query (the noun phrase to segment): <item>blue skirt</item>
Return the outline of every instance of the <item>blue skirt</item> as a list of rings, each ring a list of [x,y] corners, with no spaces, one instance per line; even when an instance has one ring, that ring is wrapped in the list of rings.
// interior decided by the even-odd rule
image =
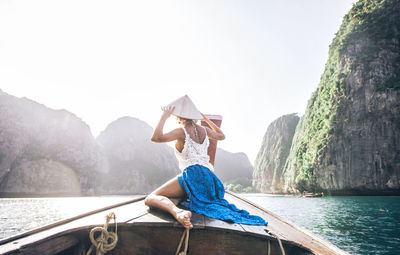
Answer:
[[[188,199],[181,202],[182,205],[197,213],[213,218],[236,223],[252,225],[267,225],[267,222],[259,216],[251,215],[245,210],[238,209],[234,204],[230,204],[224,197],[225,192],[223,184],[214,173],[204,166],[198,165],[192,165],[184,170],[181,175],[178,175],[178,180],[182,188],[186,193]]]

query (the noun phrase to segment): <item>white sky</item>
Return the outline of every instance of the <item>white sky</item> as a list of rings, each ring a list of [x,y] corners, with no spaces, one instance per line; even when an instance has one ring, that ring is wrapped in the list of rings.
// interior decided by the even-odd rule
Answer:
[[[75,114],[89,125],[95,137],[111,122],[125,115],[140,118],[155,127],[161,114],[160,107],[187,93],[202,112],[224,115],[222,127],[227,138],[218,146],[233,152],[244,151],[253,163],[260,146],[264,133],[271,122],[282,115],[296,112],[302,115],[312,92],[317,88],[328,54],[328,47],[338,29],[345,14],[357,0],[215,0],[97,1],[78,0],[20,1],[0,0],[0,90],[18,97],[24,96],[55,109],[65,109]],[[178,123],[171,117],[164,131],[174,128]]]

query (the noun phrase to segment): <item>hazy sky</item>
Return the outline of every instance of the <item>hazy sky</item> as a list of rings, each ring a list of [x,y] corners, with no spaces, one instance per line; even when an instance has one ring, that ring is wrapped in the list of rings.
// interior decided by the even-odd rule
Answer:
[[[219,147],[233,152],[244,151],[254,161],[268,125],[282,115],[296,112],[302,116],[312,92],[317,88],[328,54],[328,47],[340,25],[343,17],[356,0],[231,0],[172,1],[168,0],[147,1],[91,1],[81,0],[55,1],[14,1],[0,0],[0,89],[19,98],[24,96],[55,109],[65,109],[75,114],[89,125],[95,137],[111,122],[122,116],[133,116],[145,121],[155,128],[161,113],[160,107],[187,93],[202,112],[224,115],[222,127],[227,139],[219,143]],[[172,117],[167,124],[166,131],[178,125]]]

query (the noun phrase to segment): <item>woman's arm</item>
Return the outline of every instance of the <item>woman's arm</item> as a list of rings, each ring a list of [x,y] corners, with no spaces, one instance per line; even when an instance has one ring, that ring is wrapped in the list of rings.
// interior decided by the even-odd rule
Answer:
[[[201,114],[203,117],[203,121],[205,121],[211,128],[206,127],[208,136],[213,139],[218,140],[224,140],[225,138],[225,136],[220,128],[214,123],[210,120],[202,113]]]
[[[169,142],[172,141],[176,140],[182,136],[182,130],[178,129],[173,130],[165,134],[163,132],[163,128],[167,119],[170,117],[175,107],[162,107],[163,113],[158,124],[155,129],[153,135],[151,139],[152,142],[161,143]]]

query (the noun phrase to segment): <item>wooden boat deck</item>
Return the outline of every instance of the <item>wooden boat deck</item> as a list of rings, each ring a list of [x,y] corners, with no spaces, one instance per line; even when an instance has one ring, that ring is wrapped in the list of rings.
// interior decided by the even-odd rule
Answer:
[[[111,212],[116,213],[118,228],[118,235],[122,236],[117,245],[119,252],[111,254],[128,254],[123,250],[131,252],[128,247],[131,242],[141,242],[144,246],[163,247],[176,247],[184,228],[169,214],[156,210],[150,210],[143,204],[144,196],[136,199],[90,212],[82,215],[61,221],[8,238],[0,240],[0,254],[56,254],[78,245],[82,239],[88,239],[88,231],[95,226],[102,226],[105,221],[105,215]],[[207,248],[215,254],[224,254],[225,249],[223,240],[229,238],[229,233],[240,234],[242,242],[227,242],[230,246],[238,244],[237,251],[245,243],[250,251],[245,254],[260,254],[256,252],[267,248],[268,239],[275,250],[279,249],[276,238],[267,232],[272,232],[280,238],[285,247],[286,254],[294,254],[295,249],[304,248],[302,254],[315,254],[342,255],[349,254],[327,241],[257,205],[228,191],[224,197],[239,208],[245,209],[252,213],[260,216],[268,221],[268,226],[253,226],[229,223],[207,217],[193,212],[192,221],[194,227],[191,231],[191,237],[196,238],[196,233],[207,230],[215,234],[217,239],[212,242],[203,236],[197,235],[196,249],[203,249],[203,252],[197,254],[207,254]],[[133,227],[140,229],[146,227],[146,231],[139,234],[127,230]],[[136,254],[168,254],[157,250],[151,253],[142,252],[138,250]],[[256,237],[266,242],[257,242],[248,237]],[[145,238],[152,235],[152,240]],[[189,247],[194,247],[189,240]],[[110,221],[110,227],[115,226]],[[235,246],[229,249],[236,250]],[[170,240],[176,240],[173,244]],[[190,254],[196,254],[193,250]]]

